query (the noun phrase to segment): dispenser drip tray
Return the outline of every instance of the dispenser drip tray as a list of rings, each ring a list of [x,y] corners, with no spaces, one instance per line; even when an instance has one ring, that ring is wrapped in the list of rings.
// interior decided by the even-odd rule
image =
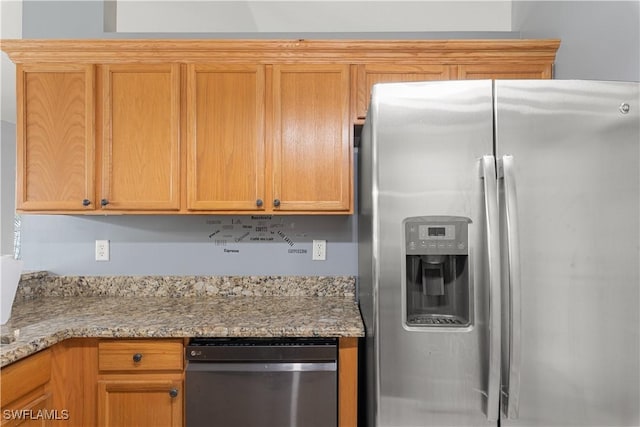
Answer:
[[[468,324],[467,320],[462,318],[463,317],[448,315],[420,314],[413,314],[408,317],[407,322],[410,325],[432,325],[449,326],[447,325],[456,326],[463,326]]]

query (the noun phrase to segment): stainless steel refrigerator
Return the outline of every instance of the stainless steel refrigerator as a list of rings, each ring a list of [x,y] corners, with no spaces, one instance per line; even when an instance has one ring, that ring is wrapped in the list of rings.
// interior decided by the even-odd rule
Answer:
[[[368,426],[640,426],[639,274],[640,240],[640,95],[638,83],[583,81],[502,81],[480,80],[381,84],[374,87],[359,151],[359,300],[366,328],[363,386],[364,420]]]

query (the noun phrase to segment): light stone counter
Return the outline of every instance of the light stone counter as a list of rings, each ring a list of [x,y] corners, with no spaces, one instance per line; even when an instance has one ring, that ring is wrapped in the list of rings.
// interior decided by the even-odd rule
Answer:
[[[9,323],[1,327],[3,337],[20,331],[14,342],[0,346],[0,366],[4,366],[68,338],[83,337],[193,337],[200,336],[223,337],[307,337],[312,336],[335,337],[360,337],[365,333],[355,297],[355,279],[351,277],[104,277],[59,277],[43,274],[23,275]]]

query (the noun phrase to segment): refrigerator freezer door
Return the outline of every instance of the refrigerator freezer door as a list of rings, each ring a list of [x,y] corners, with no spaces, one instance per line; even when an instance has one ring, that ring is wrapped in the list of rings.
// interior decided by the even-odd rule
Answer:
[[[481,157],[492,152],[493,142],[491,81],[459,81],[377,85],[374,90],[361,146],[363,159],[370,158],[373,165],[371,187],[372,273],[361,273],[361,287],[367,290],[362,278],[373,277],[375,353],[377,367],[376,390],[378,404],[375,426],[495,426],[496,422],[488,420],[486,413],[488,382],[489,351],[487,247]],[[408,327],[403,316],[403,278],[406,274],[402,223],[406,218],[433,215],[466,217],[471,219],[468,230],[470,286],[472,294],[472,324],[461,328]]]
[[[569,81],[496,81],[496,155],[512,155],[518,211],[521,289],[521,365],[508,369],[520,375],[518,419],[502,419],[502,426],[640,426],[639,252],[640,93],[638,83]],[[509,397],[509,384],[505,381],[503,392]]]

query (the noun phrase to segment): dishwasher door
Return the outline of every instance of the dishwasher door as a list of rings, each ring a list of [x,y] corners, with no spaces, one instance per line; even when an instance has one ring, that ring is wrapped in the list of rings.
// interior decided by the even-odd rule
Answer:
[[[185,389],[186,427],[222,426],[227,427],[337,427],[337,346],[329,343],[307,340],[265,341],[245,340],[223,341],[221,345],[188,345],[187,350],[188,365],[186,370]]]

